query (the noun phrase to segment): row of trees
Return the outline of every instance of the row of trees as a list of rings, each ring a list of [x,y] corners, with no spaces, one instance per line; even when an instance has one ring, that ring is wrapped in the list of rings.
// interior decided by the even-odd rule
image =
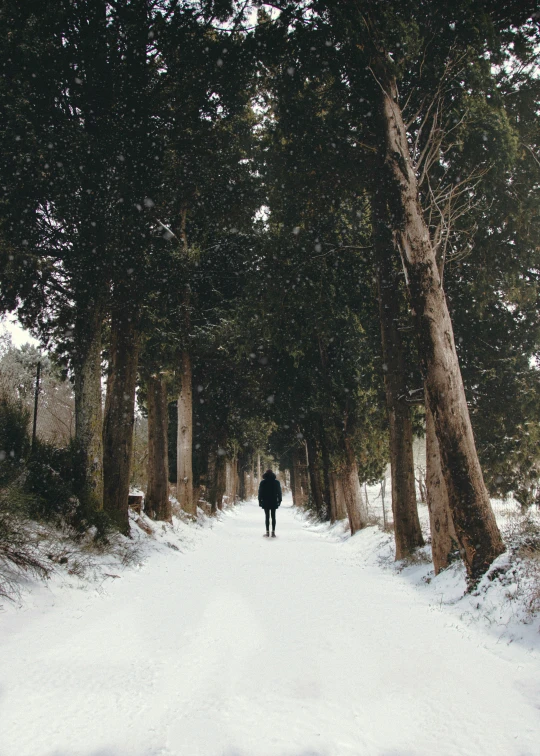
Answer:
[[[4,278],[2,292],[4,308],[18,308],[22,321],[35,330],[46,345],[54,343],[57,357],[73,375],[75,395],[75,433],[87,476],[80,496],[105,509],[122,530],[128,531],[127,501],[137,369],[144,356],[143,382],[169,368],[183,410],[178,433],[184,439],[179,463],[179,494],[185,510],[193,513],[191,450],[190,270],[197,264],[196,244],[212,243],[213,233],[251,218],[255,201],[243,136],[250,133],[248,67],[240,65],[244,50],[236,50],[233,33],[217,31],[215,23],[231,14],[205,5],[147,2],[112,3],[91,1],[39,4],[2,3],[2,65],[5,73],[2,106],[4,199],[2,216]],[[106,347],[107,391],[103,417],[101,397],[102,357]],[[232,214],[229,205],[240,190],[247,198]],[[228,44],[227,74],[221,69]]]
[[[428,495],[435,567],[441,569],[458,549],[474,581],[503,549],[487,494],[514,491],[528,504],[538,476],[538,379],[533,363],[539,336],[537,297],[538,85],[534,67],[538,38],[532,3],[393,3],[362,0],[354,4],[278,2],[255,11],[244,3],[80,0],[31,6],[1,1],[3,81],[1,86],[3,199],[1,205],[2,307],[16,310],[74,377],[75,433],[86,473],[79,495],[108,512],[119,528],[128,532],[127,501],[136,385],[148,415],[149,461],[148,504],[155,518],[169,518],[168,479],[176,477],[178,499],[185,512],[196,514],[194,489],[203,478],[213,511],[223,499],[228,458],[230,486],[242,496],[260,450],[268,450],[290,474],[295,501],[308,501],[320,517],[348,517],[352,534],[368,523],[359,483],[378,479],[390,460],[397,559],[423,543],[416,505],[412,442],[425,414]],[[102,417],[102,364],[106,364],[107,394]]]

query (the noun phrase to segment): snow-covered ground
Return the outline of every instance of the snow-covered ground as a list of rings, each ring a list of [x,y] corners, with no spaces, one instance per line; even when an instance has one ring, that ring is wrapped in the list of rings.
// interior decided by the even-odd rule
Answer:
[[[397,572],[388,559],[388,535],[373,527],[346,540],[340,527],[314,526],[292,508],[287,497],[278,513],[278,539],[264,540],[262,514],[255,502],[235,507],[211,527],[179,525],[176,533],[159,531],[158,545],[147,549],[145,559],[92,588],[74,579],[71,584],[56,579],[27,597],[22,608],[7,608],[0,616],[0,755],[5,756],[437,756],[537,756],[540,752],[540,658],[537,628],[527,627],[528,635],[510,645],[480,623],[465,622],[454,605],[435,600],[434,583],[419,578],[429,567],[420,563]]]
[[[491,498],[491,504],[500,530],[508,550],[496,560],[473,593],[467,593],[465,566],[459,560],[435,578],[431,557],[429,513],[427,505],[420,502],[420,495],[417,487],[418,512],[426,544],[425,548],[419,549],[412,563],[395,563],[395,547],[392,529],[391,484],[389,468],[383,485],[362,486],[362,491],[367,503],[369,518],[381,526],[386,522],[389,528],[386,535],[376,528],[369,528],[364,535],[353,538],[349,545],[357,563],[375,564],[402,573],[404,578],[419,587],[420,591],[432,603],[455,615],[466,624],[476,623],[482,625],[495,640],[498,646],[518,641],[536,648],[540,643],[540,510],[534,506],[525,513],[511,495],[505,500]],[[347,523],[338,523],[331,528],[321,524],[318,529],[329,537],[347,538]],[[415,462],[425,473],[425,443],[418,438],[415,443]]]

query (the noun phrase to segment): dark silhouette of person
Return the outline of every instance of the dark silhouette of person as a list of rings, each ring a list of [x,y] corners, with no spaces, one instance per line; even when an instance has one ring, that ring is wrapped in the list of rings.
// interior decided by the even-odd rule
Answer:
[[[273,471],[269,469],[263,474],[263,478],[260,483],[258,493],[259,506],[263,508],[265,512],[265,516],[266,530],[265,537],[269,537],[270,514],[272,521],[272,537],[275,537],[276,519],[276,510],[282,502],[282,492],[280,483],[277,479]]]

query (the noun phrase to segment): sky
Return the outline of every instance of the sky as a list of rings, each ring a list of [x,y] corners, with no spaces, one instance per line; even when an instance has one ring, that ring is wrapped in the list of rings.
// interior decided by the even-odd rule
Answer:
[[[5,315],[0,318],[0,336],[6,333],[10,334],[14,346],[19,347],[26,343],[29,343],[38,346],[39,342],[26,330],[12,317]]]

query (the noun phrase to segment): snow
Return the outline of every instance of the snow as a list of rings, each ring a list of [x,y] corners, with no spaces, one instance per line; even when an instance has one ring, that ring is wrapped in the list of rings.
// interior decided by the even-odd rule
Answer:
[[[347,539],[342,526],[312,525],[286,499],[278,512],[277,539],[263,539],[263,516],[255,501],[231,509],[209,528],[177,524],[176,530],[158,529],[154,545],[142,545],[144,558],[95,589],[53,580],[47,589],[34,590],[21,609],[7,609],[0,617],[0,753],[4,756],[376,756],[499,756],[531,756],[540,754],[540,659],[537,628],[523,641],[499,643],[483,624],[466,622],[447,603],[434,601],[436,580],[423,582],[428,565],[394,566],[390,561],[390,535],[373,526]],[[461,588],[455,588],[454,602],[458,604]],[[443,580],[460,582],[458,573]]]
[[[491,505],[507,549],[493,564],[474,592],[468,593],[465,567],[461,561],[456,562],[435,578],[431,556],[431,539],[428,507],[420,502],[420,493],[417,487],[418,513],[427,547],[418,550],[413,563],[396,563],[394,540],[392,531],[391,477],[389,466],[385,478],[385,514],[389,532],[384,534],[376,528],[372,529],[369,544],[364,535],[351,541],[356,563],[367,563],[402,573],[403,577],[415,585],[432,604],[452,613],[465,625],[480,624],[496,645],[496,652],[500,653],[503,646],[517,641],[536,649],[540,643],[540,555],[537,536],[540,532],[540,510],[533,506],[525,513],[511,494],[506,500],[491,498]],[[381,484],[362,487],[367,503],[368,517],[380,525],[384,522]],[[417,474],[425,474],[425,440],[415,439],[414,454]],[[339,523],[329,530],[328,536],[348,537]],[[320,531],[328,531],[327,526],[321,525]]]

